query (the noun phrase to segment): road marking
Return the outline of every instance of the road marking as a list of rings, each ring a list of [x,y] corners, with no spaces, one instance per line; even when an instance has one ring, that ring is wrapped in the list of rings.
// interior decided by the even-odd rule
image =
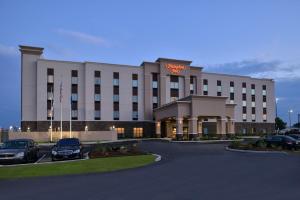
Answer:
[[[45,153],[43,156],[34,163],[35,164],[39,163],[46,155]]]

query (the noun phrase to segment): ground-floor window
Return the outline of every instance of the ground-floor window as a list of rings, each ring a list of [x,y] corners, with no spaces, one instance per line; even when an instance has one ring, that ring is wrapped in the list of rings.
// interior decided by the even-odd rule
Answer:
[[[124,133],[124,128],[115,128],[116,131],[119,136],[120,134],[123,135]]]
[[[139,137],[143,137],[143,128],[139,128],[135,127],[134,129],[133,127],[133,133],[134,137],[139,138]]]

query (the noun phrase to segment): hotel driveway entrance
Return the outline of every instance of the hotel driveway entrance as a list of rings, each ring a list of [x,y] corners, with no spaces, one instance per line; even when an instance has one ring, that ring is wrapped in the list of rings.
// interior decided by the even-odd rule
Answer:
[[[157,137],[166,137],[175,138],[179,140],[186,139],[192,139],[203,134],[203,123],[204,119],[216,119],[216,134],[222,135],[231,134],[235,134],[234,125],[234,110],[235,104],[226,104],[227,97],[203,96],[198,96],[192,95],[165,105],[154,110],[154,113],[156,121],[156,133]]]

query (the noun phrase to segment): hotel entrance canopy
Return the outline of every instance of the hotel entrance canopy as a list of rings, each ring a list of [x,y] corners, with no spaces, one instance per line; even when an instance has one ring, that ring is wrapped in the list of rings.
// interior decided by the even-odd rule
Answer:
[[[183,133],[183,120],[186,119],[188,120],[188,131],[191,138],[199,134],[202,134],[202,120],[206,118],[215,118],[217,121],[217,134],[234,134],[234,112],[235,104],[227,104],[226,101],[228,97],[202,96],[191,95],[189,96],[170,103],[164,105],[154,110],[154,114],[156,122],[156,133],[159,137],[161,130],[160,123],[165,120],[172,118],[176,118],[176,137],[180,138]]]

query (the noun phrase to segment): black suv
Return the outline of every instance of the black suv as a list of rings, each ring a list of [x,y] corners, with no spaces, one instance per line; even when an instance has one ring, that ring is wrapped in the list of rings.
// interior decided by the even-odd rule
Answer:
[[[51,154],[52,154],[52,161],[58,160],[73,159],[82,159],[83,157],[82,145],[81,144],[78,138],[65,138],[60,140],[53,146]]]

